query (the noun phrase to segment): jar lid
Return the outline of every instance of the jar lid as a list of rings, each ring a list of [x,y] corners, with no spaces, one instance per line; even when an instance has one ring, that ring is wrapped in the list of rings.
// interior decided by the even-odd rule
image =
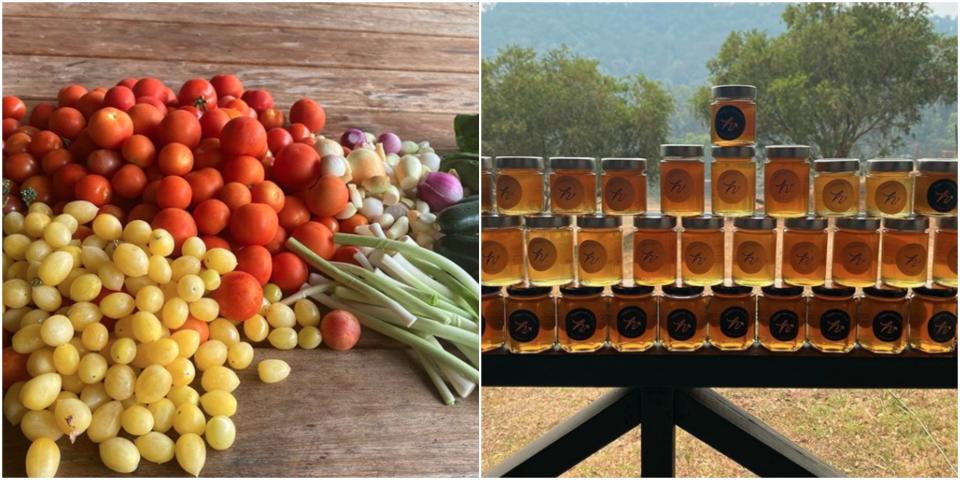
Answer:
[[[871,159],[867,161],[867,172],[909,172],[913,170],[914,166],[914,162],[909,159]]]
[[[789,229],[800,230],[824,230],[827,226],[827,221],[824,217],[808,216],[809,217],[795,218],[790,218],[785,220],[785,227]]]
[[[851,287],[835,286],[837,287],[815,286],[811,288],[814,294],[827,297],[847,297],[852,296],[855,292],[855,288]]]
[[[498,293],[501,291],[501,287],[497,286],[491,286],[481,285],[481,292],[482,296]]]
[[[761,290],[765,296],[790,297],[801,295],[803,292],[803,286],[778,286],[762,286]]]
[[[860,163],[858,159],[819,159],[814,161],[814,170],[820,172],[855,172],[859,171]]]
[[[671,229],[675,228],[677,222],[676,217],[667,215],[659,216],[661,215],[643,215],[643,216],[634,216],[634,225],[636,228],[647,229]]]
[[[720,284],[711,287],[712,292],[716,294],[727,295],[741,295],[750,294],[752,291],[752,287],[747,286],[735,285],[724,285]]]
[[[920,217],[900,218],[889,218],[884,220],[884,226],[889,229],[893,230],[915,232],[921,232],[927,229],[929,223],[927,217],[918,216]]]
[[[487,156],[482,156],[481,159],[481,167],[483,171],[489,171],[493,170],[493,161],[491,157]]]
[[[661,157],[675,157],[690,158],[694,157],[698,158],[703,156],[703,146],[695,144],[662,144],[660,148]]]
[[[603,158],[601,161],[602,170],[645,170],[647,161],[645,158]]]
[[[757,152],[754,146],[715,146],[711,148],[711,154],[713,158],[753,158]]]
[[[612,285],[611,289],[614,294],[621,295],[640,295],[649,294],[653,292],[654,288],[653,286],[645,286],[641,285],[627,286],[620,284]]]
[[[755,86],[748,85],[731,84],[733,85],[720,85],[712,86],[711,91],[711,97],[715,99],[719,98],[734,99],[755,99],[757,90]]]
[[[949,229],[956,230],[958,222],[956,215],[951,217],[941,217],[938,222],[938,224],[941,229]]]
[[[505,228],[520,227],[520,217],[516,216],[496,215],[482,215],[481,220],[482,228]]]
[[[895,299],[900,298],[904,298],[907,294],[907,290],[903,288],[884,288],[871,286],[869,287],[864,287],[863,290],[864,294],[870,296],[874,297]]]
[[[944,288],[922,287],[913,288],[913,293],[925,296],[939,298],[949,298],[957,295],[957,289],[953,288]]]
[[[551,287],[547,286],[530,286],[514,285],[507,288],[508,295],[512,297],[534,297],[547,294],[551,291]]]
[[[918,170],[922,172],[941,173],[952,173],[956,174],[958,171],[958,163],[957,159],[918,159],[917,164]]]
[[[734,223],[734,227],[753,230],[773,230],[776,226],[776,221],[773,217],[759,215],[758,216],[740,217],[735,218]]]
[[[542,157],[530,156],[498,156],[495,160],[497,169],[506,168],[538,169],[542,169],[544,164]]]
[[[723,217],[708,215],[700,215],[702,216],[684,217],[682,219],[682,226],[687,229],[703,230],[704,229],[720,229],[723,225]]]
[[[584,286],[582,285],[578,286],[571,284],[560,286],[560,291],[562,295],[582,296],[586,296],[599,294],[603,291],[603,287],[595,286]]]
[[[682,296],[684,297],[700,295],[704,292],[704,286],[680,285],[670,284],[672,285],[666,285],[662,287],[664,294],[674,296]]]
[[[854,217],[842,217],[836,219],[836,226],[839,228],[855,230],[870,231],[877,230],[881,224],[879,218],[860,216]]]
[[[551,168],[555,170],[558,169],[586,170],[590,170],[591,171],[595,169],[596,159],[592,157],[551,157],[549,160]]]
[[[805,145],[773,145],[765,147],[765,156],[768,158],[802,158],[807,159],[810,155],[810,147]]]
[[[524,217],[525,223],[528,228],[560,228],[569,226],[571,223],[570,216],[543,214],[539,215],[527,216]]]
[[[577,223],[580,228],[615,228],[620,225],[623,217],[616,216],[596,215],[585,215],[577,217]]]

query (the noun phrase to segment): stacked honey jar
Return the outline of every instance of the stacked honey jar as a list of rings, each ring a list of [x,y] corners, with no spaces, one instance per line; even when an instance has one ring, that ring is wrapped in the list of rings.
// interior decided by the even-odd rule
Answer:
[[[558,347],[571,352],[593,351],[608,345],[619,351],[643,351],[659,343],[668,350],[691,351],[708,344],[722,350],[744,350],[758,344],[772,351],[795,351],[808,345],[825,352],[849,352],[858,345],[877,353],[900,353],[907,347],[932,354],[955,350],[957,322],[957,159],[876,159],[867,161],[864,175],[858,159],[820,159],[810,162],[811,148],[803,145],[767,145],[763,164],[756,162],[756,88],[748,85],[713,86],[709,207],[707,211],[704,148],[699,145],[661,145],[659,215],[647,208],[646,159],[639,158],[580,158],[500,157],[483,159],[481,271],[484,351],[505,347],[516,353],[534,353]],[[763,214],[758,213],[757,197],[762,198]],[[758,172],[763,191],[757,195]]]

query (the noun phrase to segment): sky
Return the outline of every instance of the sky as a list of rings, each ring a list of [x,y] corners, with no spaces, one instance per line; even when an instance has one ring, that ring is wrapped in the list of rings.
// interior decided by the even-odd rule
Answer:
[[[935,14],[955,18],[958,16],[958,2],[926,2],[928,4]],[[487,4],[497,3],[495,2],[485,2],[481,4],[481,10],[485,10]]]

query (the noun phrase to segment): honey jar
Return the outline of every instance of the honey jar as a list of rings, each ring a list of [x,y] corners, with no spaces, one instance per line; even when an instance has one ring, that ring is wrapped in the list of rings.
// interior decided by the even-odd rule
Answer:
[[[776,220],[771,217],[761,216],[739,217],[734,220],[734,241],[732,269],[732,279],[735,284],[747,286],[765,286],[774,284],[776,261]]]
[[[918,176],[916,178],[915,188],[914,207],[917,215],[936,216],[957,216],[957,179],[958,171],[956,159],[945,160],[941,159],[919,159],[917,163]]]
[[[764,200],[766,214],[777,218],[786,218],[805,217],[808,212],[808,201],[810,193],[809,182],[809,161],[810,147],[803,145],[777,145],[765,147],[765,151],[767,159],[764,168]]]
[[[817,215],[826,216],[847,216],[856,215],[859,211],[860,182],[859,171],[860,165],[858,159],[822,159],[814,161],[814,204]]]
[[[491,286],[501,286],[514,284],[523,281],[523,236],[519,216],[483,215],[481,219],[481,284]]]
[[[643,351],[649,349],[656,343],[657,335],[658,302],[657,297],[653,295],[654,286],[625,286],[620,284],[612,286],[612,296],[609,300],[609,332],[611,346],[618,351]]]
[[[724,246],[723,221],[722,217],[704,216],[682,218],[681,247],[681,278],[684,283],[695,286],[703,286],[720,284],[724,278]]]
[[[879,219],[867,217],[837,218],[833,241],[832,276],[833,282],[843,286],[858,287],[872,286],[876,284],[878,271],[879,243],[880,239],[879,228]]]
[[[555,214],[587,214],[596,212],[596,162],[594,158],[582,157],[553,157],[549,159],[552,172],[550,176],[550,209]]]
[[[481,203],[481,213],[495,213],[494,197],[495,199],[493,161],[490,157],[484,155],[481,159],[481,189],[480,193]]]
[[[711,142],[716,145],[727,146],[749,145],[756,141],[756,87],[749,85],[719,85],[711,87]]]
[[[661,145],[660,180],[660,209],[663,214],[675,216],[687,216],[702,215],[704,211],[704,178],[703,147],[699,145]]]
[[[900,159],[872,159],[867,161],[867,173],[865,181],[866,201],[866,214],[869,216],[887,218],[901,218],[913,215],[914,181],[912,174],[914,166],[912,160]]]
[[[556,341],[556,305],[554,299],[550,295],[551,287],[532,287],[512,286],[507,289],[507,296],[505,306],[506,329],[508,336],[508,348],[513,353],[536,353],[551,349]]]
[[[799,350],[804,345],[806,338],[805,328],[807,313],[807,300],[803,295],[803,287],[797,286],[780,287],[772,286],[762,287],[762,295],[758,299],[758,338],[760,345],[770,351],[783,352],[791,352]]]
[[[927,256],[929,236],[926,232],[928,224],[928,219],[924,217],[916,217],[901,219],[884,219],[885,227],[882,236],[881,271],[881,281],[887,285],[901,288],[922,286],[926,283],[927,273]]]
[[[708,298],[703,295],[704,290],[703,286],[683,285],[667,285],[662,288],[664,294],[660,303],[659,337],[664,347],[671,351],[691,351],[699,349],[705,344],[708,334],[708,326],[706,318]]]
[[[570,217],[554,215],[525,216],[526,231],[527,275],[530,284],[540,286],[547,286],[560,285],[572,282],[574,278],[573,247],[574,241]]]
[[[753,345],[755,338],[756,310],[756,297],[751,293],[753,288],[746,286],[732,286],[719,285],[711,287],[712,295],[709,300],[708,310],[709,326],[709,343],[721,350],[745,350]]]
[[[755,211],[755,202],[756,164],[754,160],[755,150],[754,146],[724,147],[713,146],[711,151],[713,159],[711,167],[711,203],[713,215],[732,217],[747,216],[753,215]]]
[[[839,287],[831,288],[820,286],[812,287],[814,296],[808,305],[807,330],[808,340],[813,347],[823,352],[834,353],[847,353],[856,346],[856,336],[854,319],[856,314],[857,303],[854,297],[855,289],[850,287]]]
[[[501,348],[505,343],[504,327],[505,319],[505,307],[503,298],[500,287],[481,286],[481,350],[485,352]]]
[[[638,285],[649,286],[667,285],[676,282],[676,267],[677,247],[676,218],[671,216],[635,216],[634,221],[635,230],[633,248],[633,261],[634,283]]]
[[[646,213],[647,207],[646,197],[647,193],[646,159],[640,158],[605,158],[600,161],[603,172],[601,179],[602,187],[602,212],[607,215],[638,215]]]
[[[943,286],[956,288],[958,284],[957,231],[957,217],[943,217],[939,219],[937,229],[935,233],[934,248],[933,281]]]
[[[902,352],[907,344],[907,333],[909,314],[907,295],[907,290],[900,288],[888,288],[866,287],[862,290],[864,294],[858,305],[858,342],[860,346],[873,353],[896,354]]]
[[[782,282],[788,285],[805,286],[812,286],[821,285],[825,282],[827,255],[827,220],[819,217],[807,217],[786,219],[784,227],[782,253],[780,257],[782,262],[781,267]]]
[[[957,337],[957,290],[950,288],[933,288],[919,287],[912,290],[914,294],[910,303],[910,318],[909,341],[911,348],[927,353],[942,353],[951,352],[956,349]]]
[[[621,217],[598,215],[576,217],[579,229],[577,251],[579,283],[588,286],[605,286],[620,283],[622,279],[622,236],[619,227]]]
[[[607,340],[607,305],[605,299],[601,296],[603,287],[593,287],[566,285],[560,288],[561,295],[558,299],[558,338],[560,348],[568,352],[586,352],[595,351],[601,348]]]
[[[495,161],[496,167],[496,206],[499,213],[507,215],[526,215],[538,213],[543,210],[544,198],[543,159],[539,157],[496,157]]]

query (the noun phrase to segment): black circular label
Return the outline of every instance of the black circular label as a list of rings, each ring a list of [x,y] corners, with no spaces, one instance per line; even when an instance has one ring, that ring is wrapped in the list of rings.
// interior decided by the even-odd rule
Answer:
[[[696,317],[691,311],[684,309],[679,309],[671,312],[667,317],[667,330],[670,337],[677,340],[687,340],[693,337],[696,332]]]
[[[929,187],[927,191],[927,199],[928,203],[933,210],[940,212],[947,212],[951,211],[957,207],[957,198],[958,190],[956,182],[951,179],[944,178],[933,182]]]
[[[798,336],[800,325],[799,317],[795,312],[788,310],[781,310],[772,314],[770,318],[769,325],[770,334],[776,339],[782,341],[792,341]]]
[[[539,320],[533,312],[526,310],[517,310],[510,315],[508,322],[509,332],[512,338],[519,342],[528,342],[536,338],[539,331]]]
[[[729,307],[720,314],[719,321],[719,326],[722,333],[729,338],[739,338],[746,335],[751,319],[747,310],[741,307]]]
[[[903,319],[901,315],[894,311],[883,311],[875,316],[872,323],[873,333],[876,338],[885,342],[892,342],[900,339],[903,332]]]
[[[586,340],[593,336],[596,330],[597,324],[596,316],[591,310],[583,308],[579,308],[569,311],[565,318],[565,325],[568,337],[574,340]]]
[[[739,108],[731,105],[721,107],[717,112],[715,119],[715,130],[718,136],[725,140],[732,140],[737,138],[744,132],[746,125],[746,121],[745,116]]]
[[[927,326],[929,337],[933,340],[940,343],[948,342],[954,338],[956,334],[957,322],[957,316],[951,312],[941,311],[933,315],[930,319]]]
[[[838,341],[846,339],[850,332],[851,320],[849,316],[845,311],[837,309],[831,309],[822,314],[820,320],[820,329],[822,336],[831,341]]]
[[[617,323],[617,330],[622,337],[629,338],[636,338],[640,336],[645,332],[647,324],[646,319],[646,314],[644,310],[638,307],[629,306],[620,310],[616,317]]]

